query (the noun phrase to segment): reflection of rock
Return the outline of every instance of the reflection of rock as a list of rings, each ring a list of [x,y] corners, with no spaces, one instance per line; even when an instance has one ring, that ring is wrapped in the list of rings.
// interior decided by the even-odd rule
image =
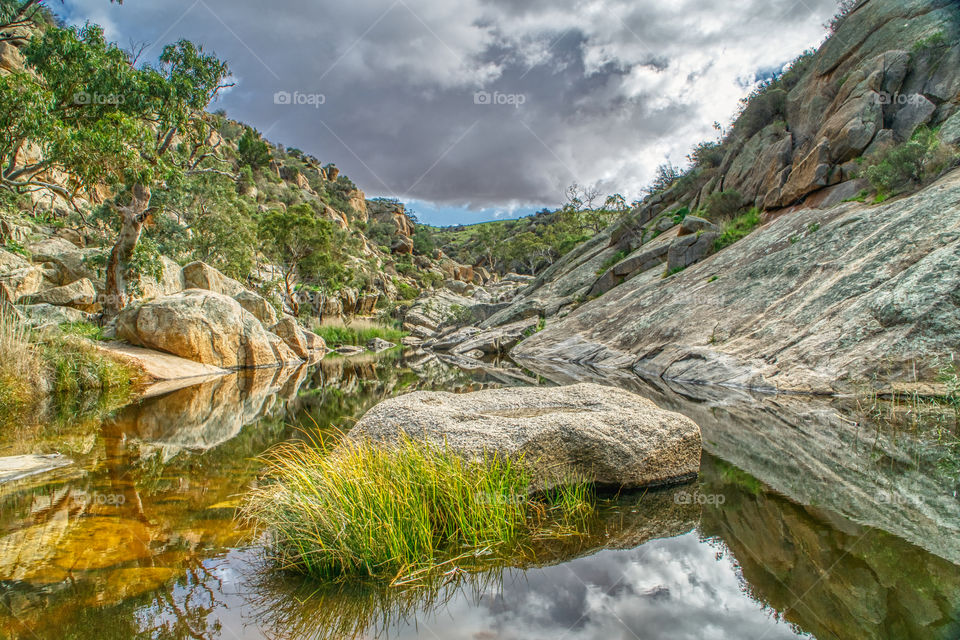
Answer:
[[[0,484],[17,480],[30,476],[45,473],[73,463],[70,459],[58,454],[50,455],[27,455],[0,457]]]
[[[721,508],[709,505],[703,508],[702,535],[721,538],[734,554],[753,595],[783,613],[786,619],[818,638],[849,638],[880,639],[893,638],[953,639],[960,626],[960,571],[957,566],[880,530],[843,523],[821,510],[801,507],[770,491],[759,489],[755,483],[708,455],[704,460],[704,491],[725,496],[727,503]]]
[[[150,398],[122,410],[111,422],[111,428],[140,440],[174,449],[207,450],[235,437],[244,426],[257,420],[268,412],[277,394],[282,392],[285,397],[293,397],[304,377],[298,368],[260,370],[225,376],[158,397]]]
[[[667,484],[696,475],[700,461],[700,433],[696,423],[678,414],[662,410],[650,401],[623,391],[591,383],[566,387],[492,389],[469,394],[419,392],[386,400],[366,413],[349,436],[387,444],[396,443],[403,433],[476,460],[494,452],[513,458],[523,455],[540,482],[549,484],[566,479],[568,472],[600,485],[635,487]]]
[[[35,580],[56,582],[67,577],[67,572],[105,568],[149,557],[151,553],[148,545],[151,539],[150,530],[142,523],[131,519],[100,517],[84,517],[71,522],[66,513],[60,517],[19,530],[0,539],[0,580]]]
[[[599,371],[567,364],[525,361],[521,364],[559,383],[599,379],[651,398],[660,406],[692,418],[702,429],[705,450],[735,465],[795,501],[831,510],[858,523],[887,531],[954,563],[960,564],[960,507],[949,479],[937,479],[937,464],[928,447],[908,437],[890,438],[858,430],[855,422],[844,417],[844,407],[814,398],[760,395],[718,387],[698,385],[684,386],[656,380],[646,381],[626,371]]]

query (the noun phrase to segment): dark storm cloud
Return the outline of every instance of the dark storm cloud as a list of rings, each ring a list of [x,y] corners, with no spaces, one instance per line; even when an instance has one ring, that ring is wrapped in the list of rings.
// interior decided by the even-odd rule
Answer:
[[[570,181],[601,185],[604,190],[636,195],[665,157],[678,163],[696,141],[712,136],[712,121],[728,119],[759,72],[778,67],[823,37],[822,23],[832,14],[835,0],[761,0],[723,3],[687,0],[672,2],[545,0],[361,0],[345,3],[287,0],[271,3],[231,0],[173,0],[112,6],[104,0],[67,1],[68,19],[100,21],[122,46],[131,41],[152,43],[146,55],[155,57],[163,44],[183,37],[198,41],[229,61],[238,83],[217,106],[256,126],[270,138],[334,162],[368,192],[449,204],[502,207],[511,203],[557,203]],[[275,104],[275,93],[323,94],[324,104]]]

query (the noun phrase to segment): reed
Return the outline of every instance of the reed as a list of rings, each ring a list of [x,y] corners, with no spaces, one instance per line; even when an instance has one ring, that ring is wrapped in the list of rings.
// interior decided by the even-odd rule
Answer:
[[[267,455],[268,482],[247,496],[240,515],[270,533],[270,549],[280,566],[329,580],[358,575],[401,582],[460,557],[504,551],[528,539],[553,521],[572,521],[591,511],[592,492],[580,485],[536,495],[531,492],[531,479],[524,462],[489,453],[480,461],[470,462],[449,451],[405,439],[392,448],[377,447],[368,443],[343,442],[329,454],[315,444],[285,444]]]

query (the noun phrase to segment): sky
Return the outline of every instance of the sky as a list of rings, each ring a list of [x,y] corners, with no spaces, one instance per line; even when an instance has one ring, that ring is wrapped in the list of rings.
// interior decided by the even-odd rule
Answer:
[[[836,0],[384,0],[279,0],[269,3],[253,0],[128,0],[121,7],[104,0],[69,0],[51,7],[70,23],[97,22],[124,49],[146,45],[141,60],[155,60],[164,45],[185,37],[230,63],[233,85],[211,106],[255,127],[267,138],[334,163],[371,197],[394,197],[411,204],[423,223],[447,225],[516,217],[563,204],[566,187],[573,183],[597,187],[603,194],[620,193],[629,201],[640,196],[660,163],[681,165],[696,142],[717,138],[714,122],[727,125],[756,83],[826,37],[824,25],[836,10]]]

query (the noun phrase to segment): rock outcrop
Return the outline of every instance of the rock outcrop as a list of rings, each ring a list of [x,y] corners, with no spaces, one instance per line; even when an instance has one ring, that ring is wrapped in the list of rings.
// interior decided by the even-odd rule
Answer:
[[[512,353],[515,357],[572,361],[600,367],[631,368],[642,374],[692,382],[822,393],[849,390],[852,383],[874,380],[907,381],[918,375],[935,378],[936,373],[923,368],[954,352],[960,341],[960,325],[957,321],[960,277],[955,267],[960,261],[960,171],[956,171],[913,196],[875,206],[847,202],[829,210],[807,209],[779,217],[723,251],[665,280],[657,270],[635,277],[519,344]]]
[[[297,363],[301,360],[280,338],[266,331],[255,317],[232,298],[210,291],[198,289],[189,289],[180,293],[159,298],[138,306],[131,306],[122,311],[117,322],[117,337],[132,344],[171,353],[187,359],[228,369],[275,366],[285,363]]]
[[[351,439],[386,445],[397,443],[404,435],[476,460],[488,452],[516,458],[523,455],[538,483],[549,485],[575,476],[604,486],[633,488],[669,484],[691,478],[699,471],[701,444],[700,431],[695,423],[681,415],[663,410],[642,397],[610,387],[589,384],[564,387],[495,389],[466,394],[439,392],[418,392],[386,400],[368,411],[348,434]]]

